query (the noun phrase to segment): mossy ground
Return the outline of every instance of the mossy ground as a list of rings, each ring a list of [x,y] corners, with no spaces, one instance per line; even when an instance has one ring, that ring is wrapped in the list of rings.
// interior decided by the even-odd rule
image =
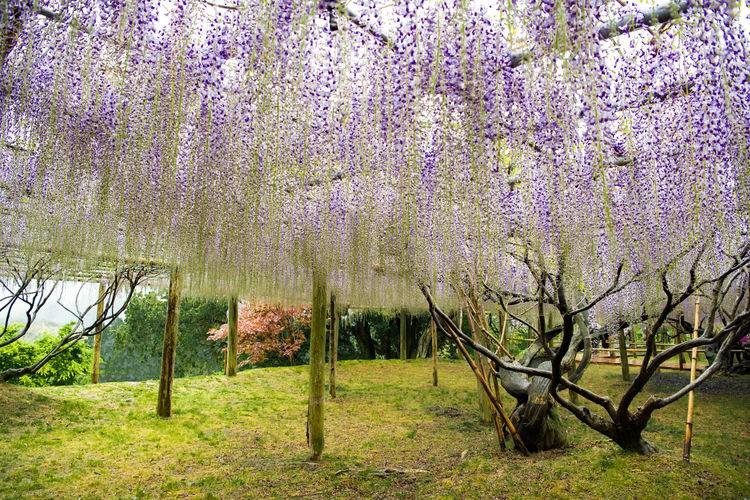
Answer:
[[[305,437],[307,367],[261,369],[242,372],[231,380],[221,375],[180,379],[175,382],[172,419],[155,417],[157,381],[34,389],[0,384],[0,497],[282,497],[299,496],[599,497],[662,498],[697,497],[735,498],[750,497],[750,395],[698,395],[692,464],[681,462],[685,400],[657,413],[645,434],[661,451],[649,458],[623,453],[614,445],[561,411],[570,433],[571,447],[525,458],[510,452],[500,453],[492,429],[477,422],[476,385],[468,368],[462,362],[440,362],[440,387],[431,387],[431,363],[423,361],[357,361],[340,363],[338,399],[326,402],[326,451],[321,464],[308,463]],[[583,380],[586,385],[614,396],[623,390],[617,367],[593,366]]]

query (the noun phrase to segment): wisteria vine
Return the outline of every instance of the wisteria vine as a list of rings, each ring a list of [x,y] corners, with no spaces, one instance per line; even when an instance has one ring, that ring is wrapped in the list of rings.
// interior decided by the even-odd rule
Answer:
[[[510,254],[522,247],[555,262],[564,253],[567,278],[589,294],[607,285],[621,263],[631,274],[662,267],[701,240],[711,239],[704,266],[707,270],[748,237],[750,186],[750,71],[747,9],[734,2],[703,0],[648,6],[625,0],[532,0],[495,4],[454,0],[345,3],[277,0],[48,0],[2,2],[0,113],[0,177],[5,215],[2,244],[94,258],[147,260],[181,267],[194,291],[282,298],[308,295],[312,267],[324,267],[344,300],[368,304],[421,304],[414,280],[431,283],[438,295],[446,291],[449,274],[468,266],[510,289],[526,290],[530,277]],[[628,293],[642,296],[650,293],[646,282]]]

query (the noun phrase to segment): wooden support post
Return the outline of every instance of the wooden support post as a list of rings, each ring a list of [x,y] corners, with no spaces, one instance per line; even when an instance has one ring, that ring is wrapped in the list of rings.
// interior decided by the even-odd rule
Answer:
[[[507,322],[507,315],[502,311],[498,311],[498,318],[502,317],[500,336],[499,342],[501,346],[507,350],[506,334]]]
[[[96,332],[94,340],[94,347],[92,371],[92,384],[99,384],[100,372],[101,342],[102,329],[102,325],[101,323],[104,311],[104,304],[105,286],[103,281],[100,281],[99,286],[97,309],[97,321]]]
[[[520,450],[524,455],[528,455],[529,452],[519,434],[516,428],[503,408],[500,400],[495,398],[487,381],[482,375],[473,359],[464,346],[460,338],[454,334],[453,339],[462,355],[469,365],[482,386],[499,415],[501,416],[513,439],[516,449]],[[502,432],[498,432],[499,439]],[[502,446],[504,448],[504,440]]]
[[[310,341],[310,359],[309,363],[310,377],[307,431],[308,444],[312,452],[311,460],[316,461],[321,458],[324,445],[324,410],[323,406],[324,398],[325,360],[327,287],[327,278],[320,270],[314,270],[313,277],[312,315]]]
[[[502,426],[499,420],[497,412],[494,412],[493,416],[494,418],[493,420],[500,443],[501,450],[506,450],[505,439],[505,434]],[[496,372],[498,368],[491,365],[493,368],[491,375],[493,381],[494,391],[494,396],[496,401],[502,406],[501,397],[498,378]]]
[[[405,309],[401,309],[400,314],[399,322],[400,340],[400,360],[406,360],[407,358],[406,320],[407,317]]]
[[[433,374],[432,378],[433,382],[433,386],[438,386],[437,354],[438,347],[437,336],[437,331],[436,326],[433,319],[431,317],[429,326],[430,330],[431,338],[432,356]]]
[[[490,400],[490,396],[483,388],[481,381],[477,379],[477,389],[478,405],[480,413],[480,420],[485,423],[489,423],[493,421],[493,406]],[[479,330],[471,311],[471,307],[467,311],[467,317],[472,336],[473,341],[479,344],[483,343]],[[485,365],[480,354],[475,351],[475,361],[482,377],[487,379]]]
[[[683,460],[689,462],[690,460],[691,448],[691,444],[693,433],[693,422],[695,399],[695,391],[691,390],[688,394],[688,404],[686,422],[685,437],[683,453]],[[700,318],[700,298],[696,295],[695,302],[694,321],[692,337],[694,339],[698,338]],[[694,382],[696,378],[698,352],[698,348],[694,347],[691,351],[690,384]]]
[[[231,377],[236,375],[237,363],[238,322],[238,300],[236,296],[232,296],[229,300],[228,307],[228,329],[225,371],[226,375]]]
[[[331,327],[330,332],[331,338],[329,355],[330,365],[329,388],[329,393],[332,398],[336,398],[336,380],[337,360],[338,348],[339,332],[340,316],[336,302],[336,297],[334,293],[331,293],[330,300],[330,321]]]
[[[680,352],[678,360],[679,369],[682,370],[684,369],[684,363],[685,361],[683,352]],[[682,336],[679,327],[677,328],[676,337],[676,343],[679,344],[682,342]]]
[[[628,350],[627,352],[626,336],[623,328],[619,328],[618,333],[618,338],[620,358],[622,377],[623,381],[630,381],[629,367]]]
[[[179,317],[180,295],[180,272],[178,268],[174,267],[171,272],[167,306],[167,313],[164,336],[160,382],[158,395],[157,414],[162,417],[171,417],[171,398],[176,350]]]

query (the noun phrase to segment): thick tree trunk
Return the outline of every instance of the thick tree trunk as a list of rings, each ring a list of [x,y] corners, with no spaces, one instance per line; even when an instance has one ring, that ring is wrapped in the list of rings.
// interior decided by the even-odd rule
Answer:
[[[376,359],[376,349],[374,341],[371,337],[367,323],[362,319],[354,326],[354,333],[358,346],[359,351],[368,359]]]
[[[311,460],[318,461],[321,457],[324,445],[324,415],[323,411],[324,393],[326,324],[327,292],[326,276],[320,271],[316,270],[313,275],[312,316],[310,340],[310,359],[309,363],[310,377],[307,432],[308,444],[312,453]]]
[[[511,418],[529,451],[539,451],[563,447],[567,445],[567,434],[550,395],[549,390],[551,381],[543,377],[531,377],[529,381],[519,380],[517,387],[512,385],[505,386],[508,380],[503,380],[503,385],[512,391],[521,387],[526,399],[514,411]],[[530,366],[546,370],[551,370],[551,361],[544,361],[540,363],[535,361]],[[510,374],[513,372],[504,372],[514,378],[519,374]]]
[[[336,302],[336,297],[333,293],[331,294],[330,305],[331,337],[329,358],[330,362],[329,393],[332,398],[336,398],[336,380],[337,360],[339,333],[339,323],[340,317]]]
[[[171,399],[178,329],[179,315],[181,279],[179,270],[176,266],[171,272],[167,308],[167,315],[165,327],[161,372],[157,408],[157,414],[162,417],[167,417],[171,416]]]
[[[103,281],[100,281],[99,286],[97,309],[97,320],[99,323],[96,328],[96,331],[94,343],[94,347],[92,371],[92,384],[99,384],[100,372],[101,348],[101,343],[102,327],[101,323],[104,311],[104,303],[105,287]]]
[[[226,370],[226,375],[231,377],[236,375],[237,361],[238,309],[238,300],[236,296],[232,296],[229,300],[228,309],[228,328],[227,345]]]
[[[419,339],[417,345],[418,346],[414,358],[425,358],[429,357],[431,341],[431,333],[429,328],[423,332],[419,335]]]
[[[657,452],[656,447],[642,437],[642,431],[635,429],[620,429],[612,439],[617,444],[625,451],[637,453],[643,455],[649,455]]]

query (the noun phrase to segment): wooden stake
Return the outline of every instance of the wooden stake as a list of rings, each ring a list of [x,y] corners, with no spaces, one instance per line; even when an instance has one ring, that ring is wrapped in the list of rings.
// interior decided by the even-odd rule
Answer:
[[[621,365],[622,379],[625,381],[630,381],[629,366],[629,362],[626,341],[626,336],[623,328],[618,329],[618,338],[620,358]]]
[[[97,324],[95,337],[93,358],[92,375],[92,384],[99,384],[100,372],[101,340],[102,331],[102,327],[101,323],[104,309],[104,302],[105,286],[103,281],[100,281],[99,286],[97,309]]]
[[[502,325],[500,333],[500,337],[499,341],[501,346],[507,349],[506,340],[505,338],[506,336],[507,317],[508,315],[501,311],[498,312],[499,318],[501,314],[502,316]]]
[[[335,294],[331,292],[330,301],[331,338],[329,358],[330,362],[329,393],[332,398],[336,398],[336,378],[337,360],[339,333],[340,314],[337,307]]]
[[[324,394],[325,360],[327,292],[327,277],[318,270],[314,270],[313,277],[312,315],[310,341],[310,360],[309,364],[310,378],[307,431],[307,440],[312,453],[311,460],[315,461],[320,460],[324,446]]]
[[[493,414],[496,431],[500,444],[501,450],[506,450],[505,441],[505,436],[503,428],[499,421],[497,412],[494,412]],[[495,399],[502,407],[498,378],[495,372],[493,370],[491,377],[493,381]]]
[[[236,375],[237,361],[238,323],[238,300],[236,296],[232,296],[229,300],[228,309],[228,327],[226,367],[226,375],[231,377]]]
[[[437,355],[438,346],[437,337],[437,331],[436,326],[433,319],[431,317],[429,327],[430,329],[432,350],[433,380],[433,386],[437,387],[438,385]]]
[[[482,387],[481,382],[477,379],[477,388],[478,404],[480,411],[480,418],[482,422],[487,423],[493,421],[493,406],[486,391]],[[476,343],[483,343],[479,334],[477,325],[470,308],[467,311],[467,317],[473,340]],[[475,351],[475,360],[482,378],[486,379],[486,373],[485,366],[480,353]]]
[[[174,267],[171,272],[167,307],[168,305],[165,327],[161,372],[157,408],[157,414],[162,417],[171,417],[171,399],[175,360],[179,317],[180,295],[180,272],[178,268]]]
[[[688,394],[688,404],[686,422],[685,437],[683,453],[683,459],[688,462],[690,461],[691,447],[693,432],[693,422],[695,398],[695,391],[691,390]],[[695,300],[694,323],[692,338],[697,340],[700,318],[700,298],[696,296]],[[690,384],[694,382],[696,378],[698,352],[698,348],[694,347],[691,351]]]
[[[487,381],[481,374],[475,362],[464,346],[459,337],[453,334],[453,339],[464,358],[470,366],[489,398],[498,413],[502,418],[512,437],[516,446],[524,455],[528,455],[529,453],[518,432],[499,401],[493,397],[491,390]]]
[[[401,308],[400,315],[399,323],[400,335],[400,360],[407,360],[407,353],[406,330],[406,310]]]

